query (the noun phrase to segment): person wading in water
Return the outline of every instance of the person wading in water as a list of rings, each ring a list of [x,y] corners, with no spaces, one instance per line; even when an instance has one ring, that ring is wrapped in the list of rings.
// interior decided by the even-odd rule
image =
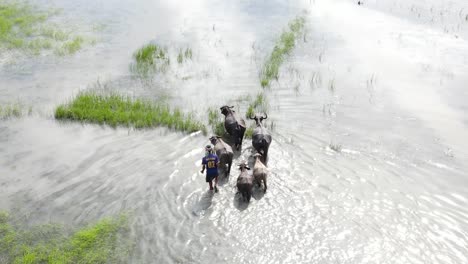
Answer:
[[[203,165],[201,172],[203,174],[206,167],[206,181],[207,183],[208,181],[210,190],[215,190],[216,193],[218,190],[217,186],[218,180],[218,170],[219,160],[217,155],[215,154],[211,145],[207,145],[205,148],[206,154],[204,158],[203,156],[202,163],[202,167]],[[214,178],[215,181],[214,188],[212,182]]]

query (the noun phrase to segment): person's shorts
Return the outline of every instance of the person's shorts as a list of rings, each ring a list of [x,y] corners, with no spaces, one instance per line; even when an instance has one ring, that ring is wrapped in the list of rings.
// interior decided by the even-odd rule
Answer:
[[[218,177],[218,174],[212,174],[208,175],[207,173],[206,178],[206,182],[210,182],[217,177]]]

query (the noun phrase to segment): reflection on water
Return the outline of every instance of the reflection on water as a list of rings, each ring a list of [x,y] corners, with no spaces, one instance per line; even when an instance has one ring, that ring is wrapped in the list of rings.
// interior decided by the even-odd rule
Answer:
[[[454,1],[450,4],[408,1],[368,2],[360,7],[352,1],[317,1],[284,2],[267,1],[228,3],[213,1],[190,3],[154,1],[108,3],[104,1],[57,2],[66,15],[81,16],[92,23],[105,21],[107,25],[101,34],[104,41],[71,57],[49,61],[45,58],[18,61],[15,67],[5,66],[0,74],[0,102],[22,101],[33,106],[33,115],[22,118],[0,121],[0,209],[13,210],[33,223],[55,222],[80,223],[125,211],[133,212],[132,232],[137,242],[133,263],[197,263],[201,262],[260,263],[467,263],[468,202],[466,120],[468,49],[461,19],[449,17],[465,8],[465,3]],[[149,98],[164,97],[177,105],[203,114],[208,107],[218,107],[230,99],[260,91],[259,70],[282,30],[297,14],[306,14],[307,32],[280,70],[279,78],[266,93],[270,106],[268,116],[275,124],[268,165],[270,172],[267,193],[255,188],[250,204],[239,201],[235,184],[239,171],[233,166],[230,177],[222,182],[219,193],[211,193],[199,169],[203,148],[209,140],[198,133],[187,135],[163,129],[139,130],[57,122],[52,118],[53,107],[100,80],[114,89]],[[193,49],[193,61],[179,65],[173,62],[167,74],[156,76],[153,82],[146,83],[130,77],[128,69],[133,51],[152,40],[164,45],[175,59],[180,47]],[[424,10],[421,14],[442,12],[442,19],[432,22],[412,16],[411,8]],[[246,140],[234,163],[251,160],[250,140]],[[459,23],[457,38],[441,29]]]

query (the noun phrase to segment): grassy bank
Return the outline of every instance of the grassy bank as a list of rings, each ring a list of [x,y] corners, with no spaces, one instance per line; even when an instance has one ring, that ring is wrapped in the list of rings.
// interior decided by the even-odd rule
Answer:
[[[85,264],[114,263],[126,263],[131,250],[131,244],[128,238],[128,225],[126,217],[122,216],[115,218],[108,218],[78,230],[68,235],[64,228],[58,225],[51,224],[21,229],[11,224],[11,220],[8,214],[4,212],[0,212],[0,263],[23,263],[34,264],[45,263],[64,264],[81,263]]]
[[[277,79],[278,77],[279,68],[285,59],[287,55],[291,52],[295,45],[296,40],[300,35],[304,28],[305,20],[303,17],[298,17],[289,23],[289,27],[288,30],[282,33],[273,50],[271,54],[268,58],[262,70],[261,77],[261,87],[268,87],[272,79]]]
[[[143,77],[147,77],[151,74],[158,72],[164,72],[170,64],[170,60],[168,55],[166,49],[163,48],[155,44],[147,44],[136,51],[133,55],[134,61],[130,67],[131,71]]]
[[[160,102],[152,102],[142,99],[133,99],[125,96],[114,94],[110,95],[106,95],[90,92],[82,92],[70,103],[58,106],[55,111],[55,118],[59,119],[111,125],[112,127],[121,126],[140,128],[147,128],[159,126],[165,126],[176,130],[189,132],[202,131],[206,134],[206,127],[201,123],[195,120],[191,114],[185,114],[179,109],[171,109],[167,104]]]
[[[29,53],[37,55],[46,50],[51,50],[60,55],[72,54],[81,49],[85,42],[85,38],[78,36],[73,36],[58,25],[49,22],[51,17],[59,12],[46,9],[39,8],[30,4],[26,1],[14,1],[0,0],[0,49],[16,49],[26,51]]]

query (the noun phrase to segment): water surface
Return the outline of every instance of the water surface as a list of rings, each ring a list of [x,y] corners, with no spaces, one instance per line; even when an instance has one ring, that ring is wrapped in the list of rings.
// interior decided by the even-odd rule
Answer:
[[[82,23],[84,33],[88,24],[104,24],[103,29],[93,33],[99,41],[72,56],[23,58],[2,65],[0,76],[0,102],[20,101],[33,107],[32,115],[0,122],[0,209],[11,210],[35,223],[53,222],[79,224],[124,211],[133,212],[131,228],[137,244],[132,263],[466,263],[468,254],[468,179],[466,174],[468,121],[466,117],[468,96],[464,85],[468,82],[468,20],[468,5],[462,1],[389,1],[385,4],[371,0],[360,6],[353,1],[239,1],[235,3],[220,1],[202,1],[195,3],[183,1],[73,1],[58,1],[38,1],[63,9],[62,17]],[[171,103],[197,112],[201,119],[208,107],[219,107],[231,99],[261,91],[258,73],[282,31],[298,14],[307,18],[305,33],[280,71],[280,78],[265,91],[269,102],[269,118],[275,125],[269,163],[269,189],[265,195],[256,189],[249,205],[238,201],[234,185],[239,171],[235,169],[216,195],[207,192],[208,187],[199,171],[203,147],[209,140],[199,133],[188,135],[164,129],[140,130],[58,122],[53,119],[53,107],[68,100],[79,91],[100,84],[131,95],[152,98],[166,95]],[[134,51],[151,40],[166,47],[174,59],[179,50],[191,47],[194,59],[180,66],[174,60],[168,72],[157,76],[149,83],[132,78],[128,68]],[[251,143],[246,139],[236,162],[251,159]]]

